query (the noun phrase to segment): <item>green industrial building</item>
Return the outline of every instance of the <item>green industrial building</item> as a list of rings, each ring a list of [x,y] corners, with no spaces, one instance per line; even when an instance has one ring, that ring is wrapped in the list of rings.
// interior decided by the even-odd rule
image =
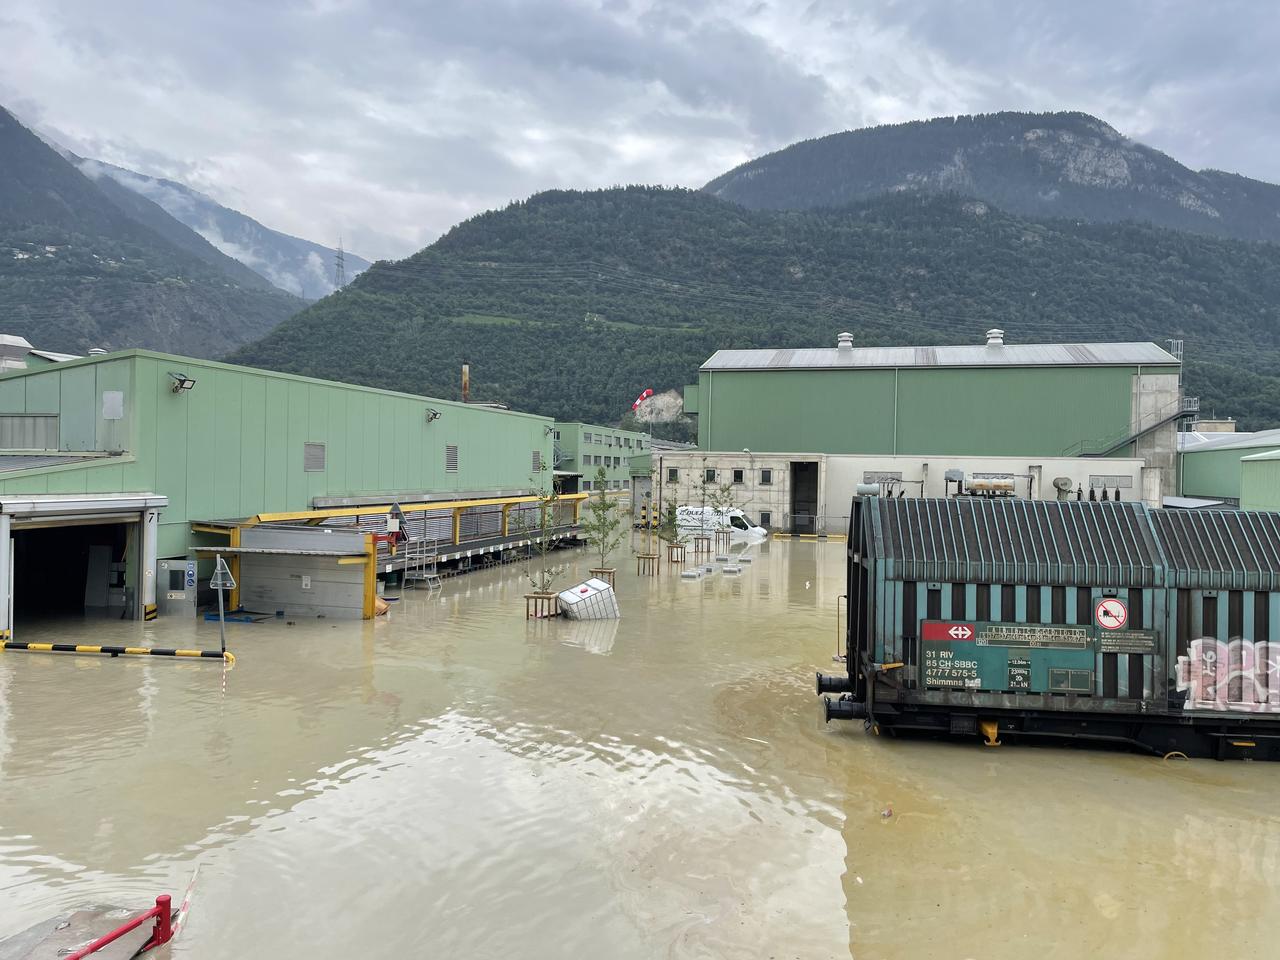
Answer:
[[[1007,344],[1002,331],[992,329],[982,345],[854,348],[852,335],[842,334],[834,348],[719,350],[701,366],[698,383],[685,388],[685,412],[698,416],[699,447],[706,451],[805,452],[836,454],[999,456],[1141,456],[1166,473],[1161,480],[1172,493],[1176,463],[1175,424],[1198,406],[1180,395],[1179,359],[1152,343]]]
[[[1242,460],[1280,447],[1280,430],[1270,430],[1251,433],[1217,432],[1203,433],[1193,431],[1178,435],[1181,452],[1181,494],[1185,497],[1220,501],[1228,505],[1242,504]]]
[[[579,422],[557,422],[554,429],[555,451],[555,470],[560,477],[563,491],[567,493],[594,491],[599,469],[605,470],[604,489],[612,491],[627,491],[631,490],[632,460],[648,453],[649,438],[646,434]]]
[[[81,610],[104,602],[139,615],[154,615],[156,560],[187,557],[202,542],[191,526],[276,512],[309,510],[323,502],[378,503],[449,495],[492,496],[529,491],[533,477],[553,462],[552,420],[484,405],[454,402],[138,350],[23,366],[23,357],[6,357],[0,393],[0,543],[12,540],[17,578],[12,596],[19,619],[29,609]],[[44,572],[61,570],[55,589]],[[0,631],[11,630],[7,603]]]
[[[1244,457],[1241,462],[1241,485],[1240,508],[1247,510],[1280,511],[1280,450],[1272,450],[1264,453],[1257,453]]]

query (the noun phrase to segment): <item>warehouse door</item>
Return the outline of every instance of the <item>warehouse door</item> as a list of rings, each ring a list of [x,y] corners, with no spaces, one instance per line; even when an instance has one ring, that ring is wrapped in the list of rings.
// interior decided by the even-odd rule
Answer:
[[[790,463],[791,478],[791,532],[795,534],[816,534],[816,518],[818,507],[818,463],[813,461],[803,462]]]
[[[131,617],[134,586],[126,582],[126,570],[131,566],[129,552],[137,543],[137,523],[136,519],[130,523],[71,524],[32,529],[15,529],[13,533],[13,603],[17,629],[30,620],[61,616],[112,615],[119,619],[127,611]]]

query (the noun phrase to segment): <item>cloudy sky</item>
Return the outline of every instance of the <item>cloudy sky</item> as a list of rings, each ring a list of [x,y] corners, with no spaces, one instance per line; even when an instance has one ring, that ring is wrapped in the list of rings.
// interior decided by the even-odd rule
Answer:
[[[1280,13],[1266,3],[1054,2],[679,0],[42,0],[0,5],[0,103],[79,153],[188,183],[276,228],[330,244],[342,230],[349,248],[371,258],[405,256],[469,215],[549,187],[596,187],[635,182],[697,186],[740,162],[799,139],[876,123],[995,110],[1083,109],[1194,167],[1212,166],[1280,182]]]

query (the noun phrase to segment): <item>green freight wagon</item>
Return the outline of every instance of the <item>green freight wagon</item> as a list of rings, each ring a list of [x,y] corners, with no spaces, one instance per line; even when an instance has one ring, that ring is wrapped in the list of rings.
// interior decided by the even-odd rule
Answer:
[[[1280,513],[1153,510],[1135,502],[1049,502],[969,498],[854,499],[848,544],[848,624],[844,641],[848,676],[818,676],[818,693],[839,694],[825,699],[826,718],[862,719],[879,732],[983,737],[991,746],[1003,741],[1074,740],[1201,756],[1280,758]]]

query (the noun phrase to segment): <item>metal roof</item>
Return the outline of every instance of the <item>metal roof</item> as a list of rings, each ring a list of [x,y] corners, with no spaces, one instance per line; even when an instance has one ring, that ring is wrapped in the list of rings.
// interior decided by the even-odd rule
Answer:
[[[1280,447],[1280,428],[1266,431],[1231,433],[1202,433],[1192,432],[1179,434],[1179,447],[1184,452],[1201,452],[1211,450],[1244,449],[1263,447]]]
[[[867,499],[863,502],[870,535],[867,551],[884,563],[887,580],[1006,583],[1049,583],[1088,586],[1160,586],[1163,581],[1164,561],[1144,506],[1136,502],[1043,501],[965,498],[939,499]]]
[[[103,458],[60,454],[22,454],[0,453],[0,472],[6,472],[78,463]]]
[[[962,345],[891,347],[719,350],[700,367],[701,371],[847,368],[1091,366],[1178,365],[1178,359],[1153,343],[1147,342],[1114,343]]]
[[[1240,458],[1243,462],[1251,462],[1273,460],[1280,459],[1280,450],[1269,450],[1269,451]]]
[[[1249,511],[1204,511],[1160,510],[1151,512],[1153,525],[1162,544],[1168,565],[1170,586],[1207,589],[1280,590],[1280,514]]]

